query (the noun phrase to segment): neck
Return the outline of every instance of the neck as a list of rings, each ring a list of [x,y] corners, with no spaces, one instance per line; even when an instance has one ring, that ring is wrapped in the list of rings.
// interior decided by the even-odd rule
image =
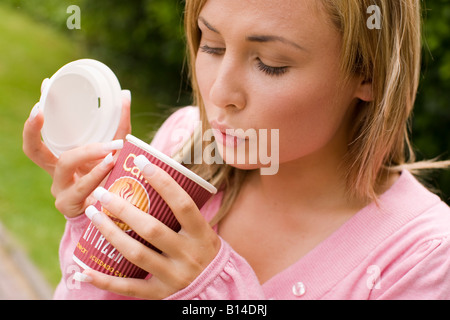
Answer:
[[[344,134],[339,134],[329,144],[318,150],[306,156],[291,161],[280,163],[278,172],[274,175],[261,175],[259,170],[253,171],[248,178],[249,185],[257,190],[264,201],[271,201],[280,208],[285,208],[287,213],[290,207],[309,212],[326,212],[335,211],[356,212],[367,204],[364,200],[352,199],[348,197],[348,189],[343,164],[343,160],[347,151],[347,140]]]
[[[303,159],[300,161],[294,161],[281,165],[277,174],[272,176],[266,175],[260,175],[259,171],[253,171],[249,178],[249,183],[260,192],[263,199],[274,202],[277,206],[284,207],[294,207],[305,210],[322,211],[335,210],[353,208],[362,206],[361,202],[347,199],[347,188],[344,175],[339,170],[339,165],[331,161],[323,162],[307,161],[310,159]]]

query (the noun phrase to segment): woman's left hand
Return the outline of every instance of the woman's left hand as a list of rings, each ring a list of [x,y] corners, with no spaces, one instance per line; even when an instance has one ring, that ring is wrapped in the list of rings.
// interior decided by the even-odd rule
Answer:
[[[86,213],[93,223],[108,241],[131,262],[153,275],[148,279],[142,279],[122,278],[111,276],[92,270],[87,270],[76,276],[79,280],[90,283],[99,288],[123,295],[146,299],[162,299],[186,287],[205,269],[218,253],[221,244],[220,239],[204,218],[190,196],[163,170],[147,161],[143,164],[136,163],[146,179],[170,207],[182,227],[178,234],[152,216],[140,210],[119,196],[100,188],[94,193],[104,208],[128,225],[143,238],[163,252],[159,253],[147,247],[129,236],[118,227],[105,213],[89,208]]]

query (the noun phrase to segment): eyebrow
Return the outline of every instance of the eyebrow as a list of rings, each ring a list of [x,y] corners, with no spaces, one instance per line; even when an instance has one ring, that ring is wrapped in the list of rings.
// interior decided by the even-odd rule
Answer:
[[[210,30],[220,35],[220,32],[210,24],[202,17],[201,16],[197,19],[200,21]]]
[[[248,36],[246,39],[251,42],[257,42],[261,43],[272,42],[280,42],[286,44],[287,44],[301,50],[306,50],[306,49],[296,43],[285,38],[280,36],[266,35],[254,35],[252,36]]]
[[[252,35],[246,37],[246,40],[252,42],[264,43],[271,42],[280,42],[294,47],[301,50],[306,50],[305,48],[292,41],[280,36],[268,35]],[[201,22],[211,31],[220,35],[220,32],[202,17],[201,16],[197,19]]]

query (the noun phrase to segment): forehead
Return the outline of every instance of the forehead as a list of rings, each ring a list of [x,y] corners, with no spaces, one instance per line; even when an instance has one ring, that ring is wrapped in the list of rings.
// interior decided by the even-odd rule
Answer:
[[[271,34],[287,36],[291,39],[300,41],[306,43],[320,36],[336,36],[337,34],[333,27],[328,16],[320,4],[321,0],[208,0],[199,15],[204,18],[213,26],[225,37],[228,35],[236,37],[240,35],[247,36],[253,34]]]

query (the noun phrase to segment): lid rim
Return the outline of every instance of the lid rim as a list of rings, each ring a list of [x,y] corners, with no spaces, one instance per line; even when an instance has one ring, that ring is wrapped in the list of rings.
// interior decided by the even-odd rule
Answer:
[[[217,188],[204,179],[181,164],[160,151],[155,148],[132,135],[128,134],[126,137],[127,141],[142,149],[150,154],[179,172],[199,185],[205,189],[209,192],[213,194],[217,194]]]

